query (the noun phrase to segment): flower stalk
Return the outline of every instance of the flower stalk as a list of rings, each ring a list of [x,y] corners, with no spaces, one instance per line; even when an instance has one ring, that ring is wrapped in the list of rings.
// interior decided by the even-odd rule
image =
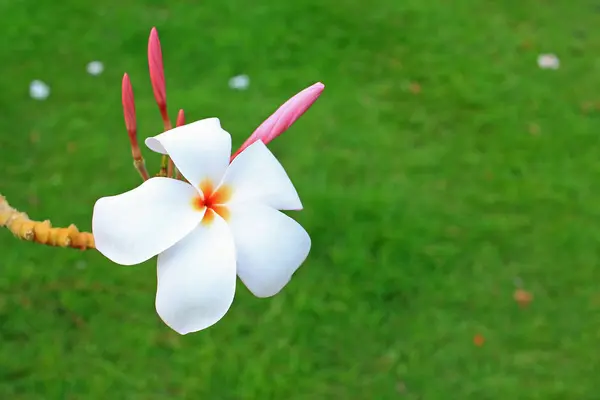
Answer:
[[[0,195],[0,227],[7,227],[15,237],[20,239],[50,246],[75,248],[83,250],[95,248],[95,243],[93,235],[88,232],[80,232],[76,226],[72,224],[68,228],[52,227],[49,220],[41,221],[35,221],[30,219],[28,215],[11,207],[4,196]]]

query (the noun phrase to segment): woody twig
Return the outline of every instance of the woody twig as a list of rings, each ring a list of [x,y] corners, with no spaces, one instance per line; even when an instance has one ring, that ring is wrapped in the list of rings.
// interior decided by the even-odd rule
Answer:
[[[17,238],[28,241],[51,246],[77,248],[83,250],[95,248],[94,238],[92,234],[88,232],[80,232],[76,226],[72,224],[68,228],[52,227],[49,220],[41,221],[35,221],[30,219],[28,215],[11,207],[4,196],[0,195],[0,227],[7,227]]]

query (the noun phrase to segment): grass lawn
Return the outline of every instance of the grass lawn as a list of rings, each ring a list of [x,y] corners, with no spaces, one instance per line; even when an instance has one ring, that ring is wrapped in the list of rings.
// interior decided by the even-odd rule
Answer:
[[[110,0],[102,2],[0,1],[2,77],[0,81],[0,193],[32,217],[90,230],[92,206],[97,198],[123,192],[140,183],[132,164],[120,102],[120,78],[128,71],[135,89],[140,137],[155,135],[162,126],[150,86],[146,57],[148,32],[156,25],[162,41],[171,116],[184,107],[189,121],[216,115],[234,138],[234,146],[241,144],[256,126],[292,94],[319,80],[327,86],[320,100],[292,129],[269,145],[292,177],[306,209],[295,215],[312,236],[312,254],[283,292],[272,299],[256,299],[241,284],[231,312],[212,329],[182,337],[163,324],[154,311],[155,261],[132,267],[116,266],[96,252],[51,248],[15,240],[6,229],[0,232],[0,398],[13,400],[56,399],[345,399],[476,399],[597,399],[600,379],[600,78],[600,5],[597,1],[535,0],[404,0],[300,0],[293,2]],[[53,91],[45,102],[30,99],[27,85],[36,78],[47,82]],[[539,53],[556,53],[562,62],[559,70],[541,70],[535,62]],[[251,76],[247,91],[230,91],[226,81],[240,72]],[[529,307],[519,307],[512,296],[519,286],[534,295]],[[93,60],[103,61],[107,70],[100,76],[87,75],[84,65]],[[153,172],[160,159],[144,152]]]

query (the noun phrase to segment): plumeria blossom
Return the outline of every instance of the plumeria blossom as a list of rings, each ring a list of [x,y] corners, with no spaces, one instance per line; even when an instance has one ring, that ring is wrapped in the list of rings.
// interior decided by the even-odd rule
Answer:
[[[137,139],[137,125],[133,90],[128,74],[122,77],[122,105],[134,166],[144,182],[138,187],[120,195],[99,199],[93,208],[91,245],[114,262],[124,265],[138,264],[158,255],[158,283],[156,299],[156,310],[166,324],[179,333],[186,334],[210,327],[225,315],[233,301],[237,275],[253,294],[259,297],[273,296],[283,288],[308,255],[312,243],[304,228],[279,210],[300,210],[302,205],[295,189],[282,167],[265,145],[287,130],[317,100],[325,86],[318,82],[293,96],[260,125],[235,153],[231,156],[231,137],[221,126],[218,118],[209,118],[185,125],[185,112],[180,108],[174,130],[169,119],[161,45],[157,30],[152,28],[148,44],[148,62],[153,93],[163,121],[164,133],[147,139],[145,143],[152,151],[162,154],[161,167],[157,177],[150,178]]]
[[[139,264],[158,254],[158,284],[156,298],[156,310],[165,323],[181,335],[211,327],[225,315],[233,301],[236,284],[236,274],[256,297],[268,297],[277,294],[289,281],[292,275],[307,257],[311,244],[309,235],[298,223],[278,210],[301,210],[302,205],[297,192],[282,166],[261,140],[256,141],[242,151],[230,164],[231,135],[221,128],[218,118],[209,118],[176,128],[146,140],[146,145],[157,153],[169,155],[187,182],[165,177],[153,177],[129,192],[99,199],[94,206],[92,225],[97,249],[113,262],[124,265]]]

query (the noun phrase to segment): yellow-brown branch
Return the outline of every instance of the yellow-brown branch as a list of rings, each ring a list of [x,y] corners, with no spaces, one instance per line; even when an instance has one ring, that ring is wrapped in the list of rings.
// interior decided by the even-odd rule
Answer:
[[[95,248],[94,238],[92,234],[88,232],[80,232],[77,227],[73,224],[66,228],[58,228],[52,227],[50,221],[32,221],[26,214],[11,207],[4,196],[0,195],[0,227],[6,227],[19,239],[52,246],[77,248],[82,250]]]

